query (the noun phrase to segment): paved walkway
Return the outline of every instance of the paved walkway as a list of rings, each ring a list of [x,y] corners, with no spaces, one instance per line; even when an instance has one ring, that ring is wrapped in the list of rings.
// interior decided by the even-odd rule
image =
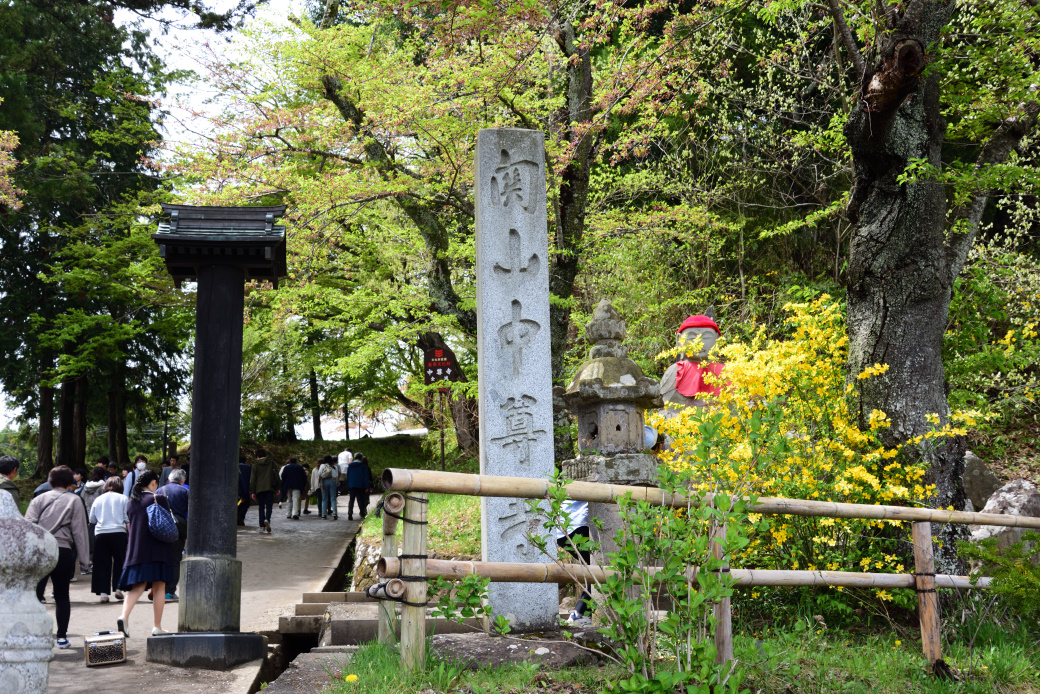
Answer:
[[[72,608],[69,635],[72,648],[57,650],[50,667],[49,692],[65,694],[138,694],[143,691],[153,694],[245,694],[257,673],[257,666],[243,666],[231,672],[188,670],[152,664],[145,661],[145,641],[152,628],[152,604],[145,599],[138,603],[130,617],[127,664],[89,668],[85,667],[82,636],[103,630],[115,630],[122,603],[100,604],[97,596],[90,592],[90,575],[78,577],[71,587]],[[257,507],[251,507],[246,519],[247,526],[238,528],[238,558],[243,561],[243,587],[241,625],[243,631],[277,631],[279,616],[292,614],[294,604],[300,601],[304,592],[316,592],[322,589],[360,524],[341,515],[339,521],[323,520],[314,512],[298,521],[288,520],[276,504],[271,535],[257,532]],[[161,625],[169,631],[177,631],[177,603],[170,603],[165,609]],[[48,612],[53,615],[55,606],[47,588]],[[341,506],[347,497],[340,497]]]

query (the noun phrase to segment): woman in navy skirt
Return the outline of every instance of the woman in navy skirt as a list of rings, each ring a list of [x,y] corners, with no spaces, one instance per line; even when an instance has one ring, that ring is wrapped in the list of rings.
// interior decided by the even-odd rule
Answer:
[[[154,538],[149,531],[147,509],[154,502],[169,510],[169,502],[165,497],[152,494],[158,488],[158,476],[155,472],[148,470],[139,475],[132,489],[127,509],[129,527],[126,556],[120,586],[126,593],[121,616],[117,621],[118,629],[128,637],[127,625],[131,611],[144,592],[148,583],[152,583],[153,596],[153,624],[152,635],[168,633],[161,628],[161,621],[165,603],[165,584],[174,582],[174,553],[177,543],[165,543]]]

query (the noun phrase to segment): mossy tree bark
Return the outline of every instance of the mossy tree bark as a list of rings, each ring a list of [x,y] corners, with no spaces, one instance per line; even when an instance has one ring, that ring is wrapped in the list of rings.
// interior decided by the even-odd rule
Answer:
[[[886,445],[900,444],[934,430],[926,415],[935,414],[944,425],[950,416],[942,357],[943,340],[955,280],[968,254],[989,193],[980,190],[963,209],[948,210],[945,186],[937,180],[898,181],[913,159],[922,159],[939,170],[946,126],[941,114],[940,75],[925,71],[928,47],[934,45],[953,12],[955,3],[932,0],[912,0],[901,13],[893,9],[883,18],[883,28],[869,55],[861,56],[836,1],[830,0],[831,13],[860,76],[860,97],[844,128],[853,157],[854,183],[848,212],[854,224],[850,249],[848,289],[849,379],[854,386],[859,425],[867,429],[873,410],[885,412],[892,424],[882,432]],[[965,499],[963,481],[965,444],[962,437],[926,439],[914,451],[930,464],[926,481],[936,486],[934,505],[962,509]],[[1036,109],[1028,105],[1020,118],[999,125],[979,153],[979,165],[1003,162],[1020,139],[1035,125]],[[934,526],[941,542],[936,551],[937,571],[958,574],[955,540],[965,535],[966,527],[946,524]],[[873,363],[888,364],[888,372],[860,381],[855,377]]]

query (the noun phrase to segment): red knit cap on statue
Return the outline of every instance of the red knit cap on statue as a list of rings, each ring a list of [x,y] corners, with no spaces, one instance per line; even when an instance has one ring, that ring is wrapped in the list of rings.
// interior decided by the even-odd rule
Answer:
[[[684,330],[692,328],[713,328],[721,337],[721,331],[715,322],[710,318],[704,315],[694,315],[687,318],[677,330],[677,334],[681,334]]]

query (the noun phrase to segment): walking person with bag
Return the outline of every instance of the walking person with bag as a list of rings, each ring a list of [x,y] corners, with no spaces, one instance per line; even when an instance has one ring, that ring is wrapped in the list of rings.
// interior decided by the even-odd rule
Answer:
[[[38,583],[36,593],[40,602],[44,602],[44,591],[48,578],[52,583],[56,607],[56,619],[57,625],[56,644],[59,649],[70,648],[67,632],[71,615],[70,584],[75,574],[77,556],[81,569],[86,570],[89,564],[89,544],[86,513],[80,498],[70,490],[75,487],[73,472],[69,467],[62,465],[51,469],[47,480],[52,489],[31,500],[25,515],[26,520],[38,525],[52,534],[57,541],[59,552],[58,561],[53,571]]]
[[[127,546],[127,529],[129,521],[127,514],[128,497],[123,496],[123,481],[117,476],[111,476],[104,484],[104,491],[92,504],[89,511],[89,522],[95,525],[94,560],[94,568],[91,580],[91,591],[100,596],[100,603],[108,603],[110,592],[118,600],[122,600],[124,596],[119,589],[119,582],[123,570]]]
[[[327,518],[331,515],[332,520],[338,520],[338,506],[337,499],[339,479],[339,471],[331,456],[324,456],[317,471],[321,486],[322,518]]]
[[[179,581],[180,567],[186,545],[189,498],[188,489],[184,486],[187,476],[184,470],[175,467],[168,477],[169,482],[157,490],[156,495],[167,498],[177,527],[178,537],[174,551],[174,580],[167,585],[165,598],[166,602],[175,602],[179,600],[176,591]]]
[[[143,594],[148,583],[152,583],[154,595],[152,636],[168,633],[161,628],[161,621],[165,604],[166,584],[174,582],[174,554],[178,533],[168,499],[154,494],[158,486],[158,476],[154,471],[146,470],[139,475],[138,480],[131,492],[127,510],[129,521],[128,546],[124,569],[120,581],[120,587],[127,593],[122,612],[117,622],[117,629],[129,637],[127,626],[131,612]]]

